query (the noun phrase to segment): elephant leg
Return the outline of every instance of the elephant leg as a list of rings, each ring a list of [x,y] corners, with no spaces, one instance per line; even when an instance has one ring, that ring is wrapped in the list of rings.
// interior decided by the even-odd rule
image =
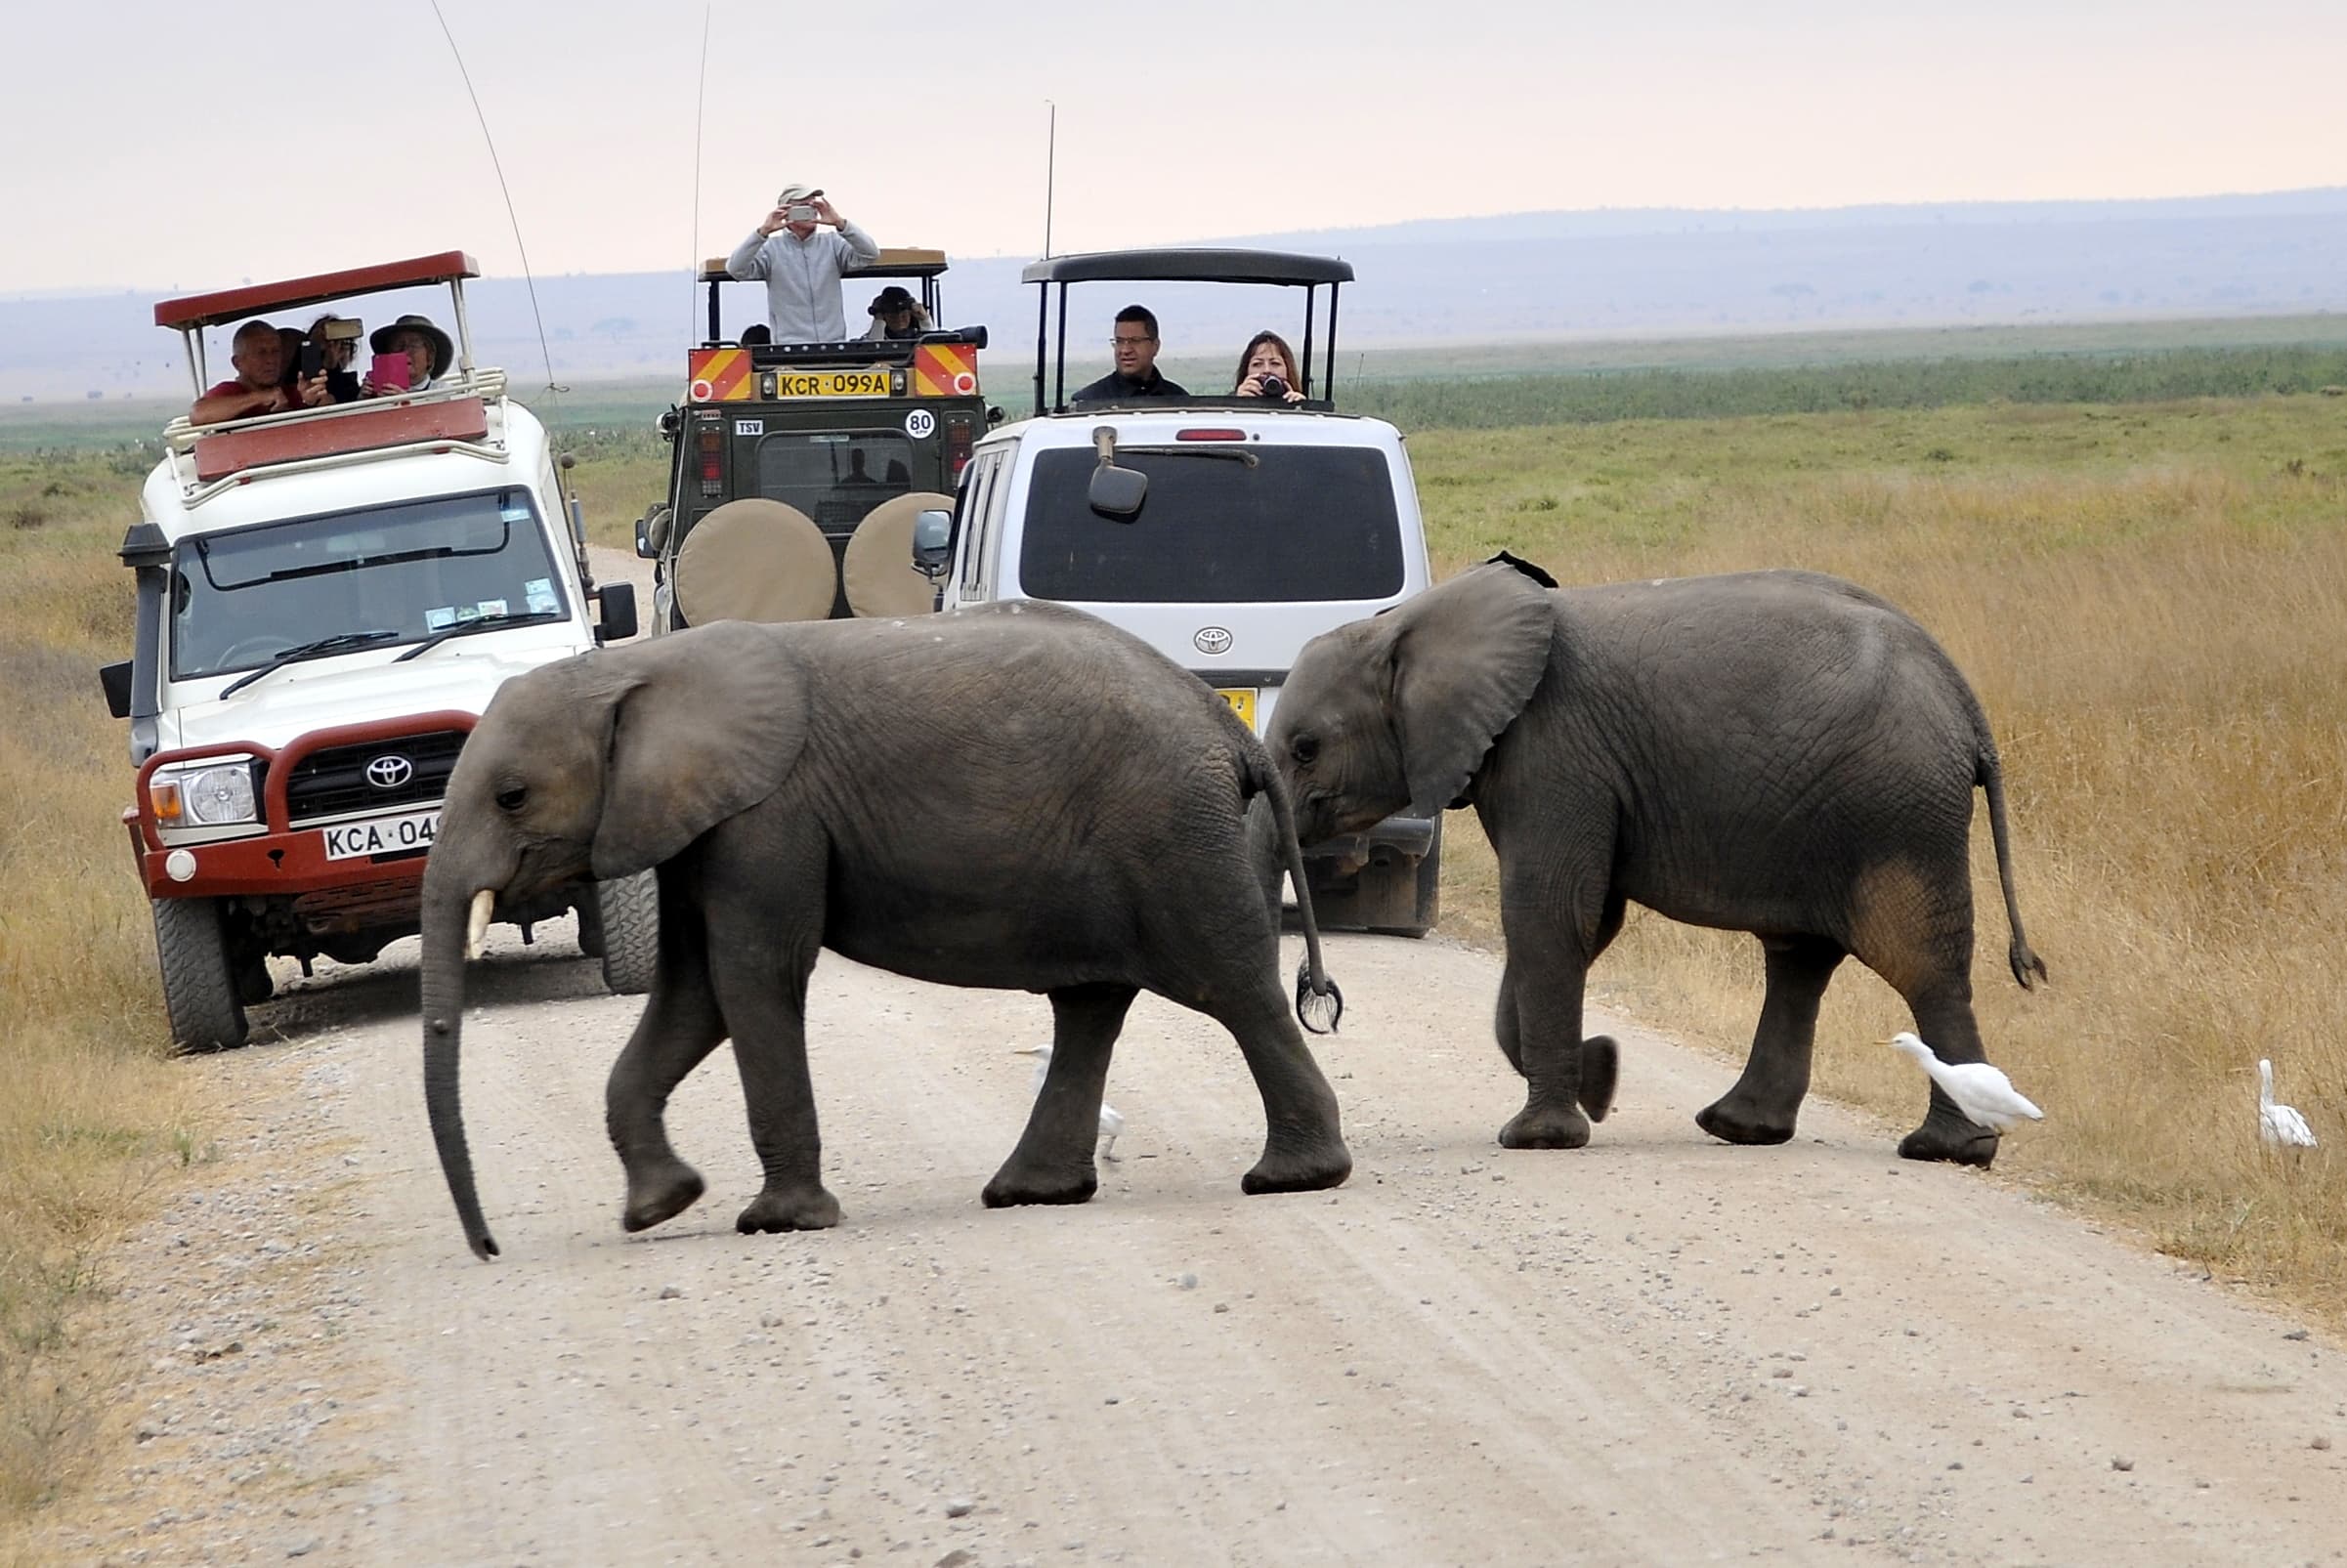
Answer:
[[[819,949],[812,944],[787,944],[787,952],[757,951],[750,940],[718,966],[718,996],[732,1027],[736,1068],[742,1073],[742,1100],[748,1111],[748,1135],[766,1180],[734,1223],[743,1236],[763,1230],[828,1230],[840,1222],[840,1200],[824,1189],[824,1137],[814,1118],[814,1083],[807,1076],[807,985]]]
[[[1586,966],[1576,953],[1542,952],[1542,962],[1517,962],[1514,937],[1501,981],[1501,996],[1496,1019],[1503,1049],[1527,1081],[1526,1104],[1499,1132],[1499,1143],[1511,1149],[1570,1149],[1589,1142],[1592,1118],[1583,1110],[1585,1054],[1582,1028]],[[1600,1116],[1610,1107],[1617,1061],[1612,1039],[1592,1040],[1587,1064],[1597,1069],[1587,1089]]]
[[[1696,1115],[1697,1124],[1710,1135],[1730,1143],[1755,1145],[1786,1143],[1793,1135],[1799,1109],[1810,1083],[1815,1028],[1822,995],[1846,953],[1840,946],[1818,937],[1763,938],[1767,977],[1765,1001],[1744,1071],[1731,1090]]]
[[[1925,1121],[1901,1140],[1899,1153],[1905,1159],[1945,1162],[1984,1167],[1991,1165],[2002,1141],[1996,1131],[1969,1121],[1939,1086],[1933,1083]],[[1918,1034],[1943,1061],[1953,1064],[1984,1061],[1985,1055],[1971,1003],[1969,985],[1960,979],[1907,996]]]
[[[1341,1115],[1335,1091],[1321,1072],[1276,982],[1254,984],[1229,1004],[1207,1009],[1236,1039],[1261,1097],[1266,1121],[1266,1140],[1260,1159],[1242,1177],[1242,1191],[1251,1194],[1320,1190],[1340,1186],[1351,1173],[1352,1159],[1342,1137]]]
[[[643,1014],[607,1081],[607,1129],[627,1176],[622,1227],[632,1233],[657,1225],[689,1208],[706,1190],[703,1177],[674,1152],[664,1127],[664,1109],[674,1089],[725,1038],[726,1028],[710,981],[705,938],[699,911],[682,893],[680,876],[662,876],[659,931],[660,960]]]
[[[1094,1159],[1099,1114],[1115,1041],[1138,988],[1097,984],[1055,989],[1048,994],[1054,1016],[1054,1049],[1022,1137],[1007,1160],[982,1191],[982,1200],[990,1208],[1034,1204],[1078,1204],[1088,1200],[1098,1187]]]

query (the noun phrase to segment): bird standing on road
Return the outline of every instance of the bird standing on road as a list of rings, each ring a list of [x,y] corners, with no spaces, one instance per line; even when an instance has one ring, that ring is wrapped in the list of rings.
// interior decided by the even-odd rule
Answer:
[[[1943,1062],[1916,1034],[1901,1031],[1886,1042],[1918,1062],[1969,1121],[2002,1134],[2025,1121],[2043,1120],[2040,1109],[2014,1088],[2005,1073],[1986,1062],[1954,1064]]]
[[[2260,1102],[2259,1129],[2262,1142],[2269,1147],[2312,1148],[2317,1146],[2317,1140],[2304,1117],[2293,1107],[2276,1102],[2273,1093],[2273,1073],[2270,1059],[2260,1059],[2258,1065],[2260,1077]]]
[[[1114,1142],[1125,1126],[1125,1118],[1103,1099],[1098,1114],[1098,1136],[1105,1140],[1100,1149],[1100,1158],[1112,1162],[1121,1159],[1113,1153]],[[1040,1095],[1045,1081],[1053,1050],[1052,1044],[1046,1043],[1021,1049],[1015,1053],[1037,1058],[1031,1092]]]

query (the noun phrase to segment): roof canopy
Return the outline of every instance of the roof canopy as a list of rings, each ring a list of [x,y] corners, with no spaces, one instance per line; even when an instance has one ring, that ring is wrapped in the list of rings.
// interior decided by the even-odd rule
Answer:
[[[852,277],[934,276],[948,270],[947,254],[941,250],[916,247],[882,247],[876,261],[870,265],[848,268],[844,275]],[[704,259],[699,280],[703,282],[730,281],[726,256]]]
[[[1040,283],[1111,280],[1194,281],[1288,285],[1311,285],[1351,281],[1355,276],[1350,263],[1339,259],[1292,253],[1233,248],[1184,248],[1071,254],[1042,259],[1024,268],[1021,282]]]
[[[156,325],[182,329],[215,325],[267,312],[290,310],[325,301],[397,288],[437,284],[479,276],[478,263],[463,251],[451,251],[292,279],[161,301],[153,307]]]

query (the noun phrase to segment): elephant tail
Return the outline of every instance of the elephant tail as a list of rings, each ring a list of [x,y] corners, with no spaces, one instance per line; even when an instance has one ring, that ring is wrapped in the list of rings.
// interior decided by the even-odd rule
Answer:
[[[1243,751],[1247,793],[1262,793],[1269,799],[1287,873],[1293,883],[1306,946],[1306,956],[1297,975],[1296,1011],[1300,1026],[1311,1034],[1335,1033],[1344,1010],[1342,993],[1325,969],[1318,931],[1290,799],[1285,783],[1259,741]]]
[[[1984,715],[1976,702],[1973,707],[1977,736],[1975,782],[1985,793],[1998,874],[2011,933],[2009,963],[2016,981],[2025,990],[2033,989],[2035,981],[2050,979],[2045,963],[2030,948],[2025,935],[2014,883],[2001,761]]]

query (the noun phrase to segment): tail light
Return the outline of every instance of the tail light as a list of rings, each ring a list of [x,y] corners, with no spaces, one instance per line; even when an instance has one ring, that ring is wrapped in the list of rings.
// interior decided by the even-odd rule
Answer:
[[[701,470],[702,491],[704,497],[713,497],[721,494],[723,489],[722,467],[722,450],[723,435],[720,429],[704,429],[698,436]]]
[[[949,486],[958,482],[971,456],[973,442],[973,423],[967,415],[951,415],[945,421]]]
[[[1175,439],[1181,442],[1242,442],[1248,439],[1247,432],[1241,429],[1223,428],[1185,428],[1177,431]]]

